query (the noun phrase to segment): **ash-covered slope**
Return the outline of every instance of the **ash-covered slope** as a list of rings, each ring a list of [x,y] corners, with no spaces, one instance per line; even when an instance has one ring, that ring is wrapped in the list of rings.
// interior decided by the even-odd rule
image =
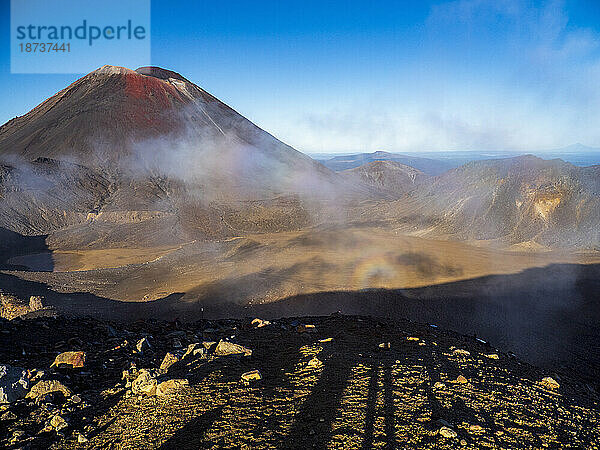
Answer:
[[[68,227],[75,243],[120,242],[132,236],[134,240],[164,229],[172,236],[157,236],[160,243],[206,236],[236,235],[248,228],[269,230],[296,229],[320,218],[309,210],[321,211],[313,203],[373,195],[376,191],[353,186],[317,162],[279,141],[209,94],[177,73],[154,67],[141,68],[135,71],[120,67],[105,66],[78,80],[25,115],[12,120],[0,128],[0,159],[4,161],[0,179],[0,209],[3,218],[0,226],[25,234],[47,233]],[[225,216],[245,217],[248,209],[260,213],[252,223],[226,222]]]
[[[82,222],[86,220],[91,211],[98,209],[111,194],[111,181],[105,177],[101,171],[87,168],[81,165],[44,158],[39,158],[30,163],[11,166],[0,166],[0,227],[27,234],[43,234],[55,229]]]
[[[558,159],[545,160],[531,155],[513,158],[473,162],[426,181],[412,191],[403,205],[410,204],[411,214],[418,214],[435,227],[435,231],[467,239],[502,239],[513,244],[528,242],[554,247],[566,247],[570,246],[592,248],[600,246],[600,180],[598,167],[577,167]]]
[[[374,161],[363,165],[356,168],[344,170],[340,174],[355,182],[364,183],[378,188],[394,195],[401,195],[413,189],[416,184],[429,177],[421,171],[412,167],[390,160],[383,160],[381,161]]]

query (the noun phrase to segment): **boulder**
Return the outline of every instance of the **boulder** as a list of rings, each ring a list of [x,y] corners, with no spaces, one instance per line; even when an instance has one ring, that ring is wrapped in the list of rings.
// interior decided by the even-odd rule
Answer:
[[[82,351],[69,351],[58,354],[50,367],[67,368],[83,368],[85,363],[86,354]]]
[[[309,369],[313,369],[321,367],[323,363],[315,356],[308,362],[307,367]]]
[[[152,396],[156,394],[157,385],[157,381],[155,377],[151,375],[149,371],[145,369],[141,369],[136,379],[132,383],[132,392],[137,395],[141,395]]]
[[[209,351],[218,344],[214,341],[204,341],[203,340],[202,345],[207,351]]]
[[[0,415],[0,421],[12,421],[17,419],[18,417],[17,415],[12,412],[12,411],[9,410]]]
[[[0,291],[0,317],[10,320],[15,318],[26,314],[30,312],[27,304],[22,300],[10,294],[6,294]]]
[[[256,318],[251,321],[251,326],[255,328],[259,328],[270,325],[270,322],[266,320],[263,320],[259,318]]]
[[[72,391],[58,380],[44,380],[35,384],[30,391],[26,396],[26,398],[30,398],[37,399],[51,393],[62,393],[65,397],[69,397],[72,395]]]
[[[315,325],[309,324],[301,324],[297,326],[296,329],[298,333],[304,333],[306,332],[311,333],[316,332],[316,328]]]
[[[26,370],[22,368],[9,366],[10,365],[0,365],[0,403],[10,403],[25,397],[29,386],[29,378]]]
[[[124,380],[127,382],[131,382],[136,379],[138,373],[136,368],[132,367],[132,368],[125,370],[122,371],[122,380]]]
[[[57,415],[51,418],[50,424],[56,431],[60,431],[68,427],[68,425],[64,418],[59,415]]]
[[[149,341],[146,337],[144,337],[137,342],[136,347],[136,351],[139,353],[143,353],[148,351],[152,348]]]
[[[451,439],[455,438],[457,437],[457,433],[453,430],[450,428],[443,426],[445,427],[441,427],[439,431],[439,434],[446,438]]]
[[[187,379],[171,379],[160,383],[157,386],[156,391],[156,395],[159,396],[167,395],[175,393],[189,386],[189,383]]]
[[[186,359],[191,357],[194,356],[201,356],[207,353],[207,349],[205,347],[198,343],[191,343],[193,344],[189,344],[182,358],[182,359]]]
[[[454,382],[460,384],[464,384],[468,383],[468,381],[463,375],[459,375]]]
[[[39,296],[30,296],[29,301],[29,310],[33,312],[33,311],[37,311],[42,309],[44,308],[43,303],[43,297]]]
[[[160,368],[161,371],[166,371],[173,365],[179,361],[178,357],[172,353],[168,352],[161,363]]]
[[[560,388],[560,384],[555,380],[551,377],[546,377],[542,379],[541,384],[544,387],[548,389],[555,390]]]
[[[251,356],[253,351],[249,349],[238,344],[232,343],[227,341],[221,340],[217,345],[214,352],[215,356],[223,356],[236,355]]]
[[[242,381],[247,382],[254,381],[258,381],[262,380],[262,375],[259,370],[251,370],[253,371],[246,372],[241,375],[241,377]]]

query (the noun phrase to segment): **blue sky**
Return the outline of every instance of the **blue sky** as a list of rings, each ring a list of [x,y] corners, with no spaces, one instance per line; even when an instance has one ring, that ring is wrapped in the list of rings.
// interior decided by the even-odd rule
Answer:
[[[577,142],[600,147],[600,4],[597,0],[532,1],[516,0],[393,1],[323,1],[254,1],[207,2],[203,1],[152,1],[152,64],[176,70],[288,144],[306,152],[457,150],[540,149],[561,147]],[[0,123],[24,113],[76,79],[81,75],[10,75],[9,1],[1,0],[0,23]],[[112,61],[97,61],[97,67]]]

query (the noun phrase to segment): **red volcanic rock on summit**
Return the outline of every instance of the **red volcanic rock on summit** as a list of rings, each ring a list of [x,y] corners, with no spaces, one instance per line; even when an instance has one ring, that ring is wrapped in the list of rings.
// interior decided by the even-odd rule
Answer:
[[[310,160],[285,144],[281,143],[211,95],[175,72],[155,67],[142,67],[135,71],[123,67],[103,66],[78,80],[24,115],[13,119],[0,128],[0,154],[15,154],[27,160],[34,160],[39,157],[58,159],[68,158],[89,166],[94,165],[94,161],[118,160],[128,153],[133,142],[161,136],[173,138],[185,133],[200,136],[232,136],[240,142],[269,149],[273,156],[291,152],[305,163]]]
[[[200,88],[174,72],[152,67],[141,68],[136,71],[121,67],[104,66],[73,83],[26,114],[10,121],[0,128],[0,147],[3,153],[13,153],[30,160],[40,157],[60,158],[67,156],[74,156],[81,161],[89,163],[92,156],[112,159],[125,149],[132,139],[146,138],[179,131],[188,119],[198,121],[200,126],[216,127],[213,123],[201,114],[201,108],[185,111],[186,107],[196,101],[202,104],[217,103],[219,107],[231,115],[236,113]]]

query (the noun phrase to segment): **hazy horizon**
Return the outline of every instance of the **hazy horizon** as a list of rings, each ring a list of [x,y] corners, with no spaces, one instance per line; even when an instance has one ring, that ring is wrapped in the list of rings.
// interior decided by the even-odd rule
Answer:
[[[574,165],[584,167],[600,164],[600,149],[591,147],[584,146],[580,144],[573,145],[560,149],[552,149],[521,151],[517,150],[432,150],[410,151],[395,151],[379,150],[371,152],[352,151],[342,152],[316,152],[318,153],[304,152],[304,153],[315,160],[323,162],[338,157],[344,157],[365,154],[373,154],[381,152],[392,155],[395,155],[443,160],[450,162],[457,167],[471,161],[479,160],[508,158],[530,154],[545,159],[552,159],[559,158]]]
[[[584,153],[595,153],[600,152],[600,147],[593,147],[578,143],[559,148],[551,148],[524,150],[514,149],[474,149],[420,149],[406,150],[380,149],[369,151],[364,151],[360,149],[351,150],[331,151],[318,152],[308,151],[301,151],[308,155],[327,155],[331,154],[340,155],[350,155],[364,153],[379,153],[377,152],[392,153],[414,154],[423,153],[438,153],[442,154],[459,153],[470,153],[474,154],[487,152],[496,154],[501,153],[519,153],[523,154],[530,153],[547,153],[549,154],[559,152]]]

